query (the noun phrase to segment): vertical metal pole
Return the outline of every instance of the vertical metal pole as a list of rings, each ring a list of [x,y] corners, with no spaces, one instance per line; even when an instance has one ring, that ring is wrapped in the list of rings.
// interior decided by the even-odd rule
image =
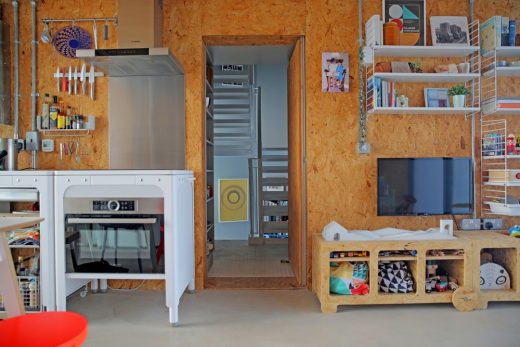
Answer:
[[[477,214],[477,174],[476,151],[476,112],[471,118],[471,150],[473,174],[473,202],[474,206],[473,211],[473,218],[476,218]],[[470,14],[470,23],[474,22],[474,0],[469,0]],[[473,101],[475,98],[475,89],[473,83],[472,93],[473,91]],[[479,87],[480,89],[480,82]]]
[[[31,56],[32,60],[31,69],[32,73],[31,74],[31,118],[32,130],[33,132],[37,130],[36,121],[36,116],[37,90],[36,92],[37,69],[36,52],[37,48],[36,29],[36,0],[31,0],[31,25],[32,29],[31,44]],[[37,166],[37,151],[32,151],[31,155],[32,169],[35,170]]]
[[[260,238],[260,227],[259,204],[258,193],[259,181],[258,158],[248,158],[249,170],[249,192],[250,202],[249,206],[251,223],[250,226],[250,238]]]
[[[13,138],[18,141],[19,135],[19,100],[20,96],[19,85],[19,47],[20,43],[19,38],[19,20],[18,1],[14,0],[12,2],[13,10],[14,50],[14,131]]]

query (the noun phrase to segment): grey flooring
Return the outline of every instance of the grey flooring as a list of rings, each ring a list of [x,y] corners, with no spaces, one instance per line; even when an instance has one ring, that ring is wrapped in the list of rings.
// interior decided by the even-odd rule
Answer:
[[[213,264],[208,274],[209,277],[293,277],[294,275],[290,264],[282,261],[288,259],[288,248],[287,244],[281,245],[269,245],[249,246],[247,241],[221,241],[217,240],[215,245],[214,260]]]
[[[86,346],[142,346],[151,347],[174,346],[249,346],[358,346],[363,347],[378,346],[422,346],[515,347],[520,346],[520,303],[490,303],[487,310],[462,313],[447,304],[426,305],[350,306],[342,308],[335,314],[322,314],[316,297],[308,290],[262,290],[258,291],[242,290],[205,290],[192,295],[186,294],[181,298],[179,326],[169,327],[163,292],[113,292],[91,295],[81,299],[78,294],[69,301],[68,308],[87,316],[89,323],[89,334]]]

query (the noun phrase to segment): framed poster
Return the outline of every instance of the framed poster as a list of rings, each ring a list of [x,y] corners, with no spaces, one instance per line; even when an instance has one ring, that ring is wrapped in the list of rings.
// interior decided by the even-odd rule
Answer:
[[[445,45],[450,46],[469,46],[468,22],[467,17],[459,16],[432,16],[430,19],[430,23],[432,38],[432,42],[433,46]]]
[[[446,108],[450,107],[449,99],[448,90],[447,88],[424,88],[425,103],[426,107],[442,108]]]
[[[400,45],[407,46],[422,46],[426,45],[426,0],[383,0],[383,22],[393,22],[397,23],[400,33]]]
[[[340,92],[349,92],[349,58],[347,53],[333,52],[322,53],[322,91],[331,93]]]
[[[219,222],[239,222],[248,221],[248,179],[219,179]]]

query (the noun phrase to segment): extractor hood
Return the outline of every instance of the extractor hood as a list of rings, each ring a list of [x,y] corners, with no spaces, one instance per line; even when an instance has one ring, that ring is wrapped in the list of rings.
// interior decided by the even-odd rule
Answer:
[[[76,57],[81,59],[87,63],[94,65],[96,69],[102,70],[106,74],[111,77],[144,76],[165,76],[184,75],[183,70],[180,64],[172,54],[168,48],[117,48],[113,49],[80,49],[76,50]]]

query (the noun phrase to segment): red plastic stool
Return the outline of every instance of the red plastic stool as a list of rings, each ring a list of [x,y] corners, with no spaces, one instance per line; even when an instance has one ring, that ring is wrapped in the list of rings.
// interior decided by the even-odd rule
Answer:
[[[19,347],[75,347],[80,346],[87,339],[87,320],[82,316],[73,312],[44,312],[40,313],[28,314],[11,318],[0,322],[0,346]]]

